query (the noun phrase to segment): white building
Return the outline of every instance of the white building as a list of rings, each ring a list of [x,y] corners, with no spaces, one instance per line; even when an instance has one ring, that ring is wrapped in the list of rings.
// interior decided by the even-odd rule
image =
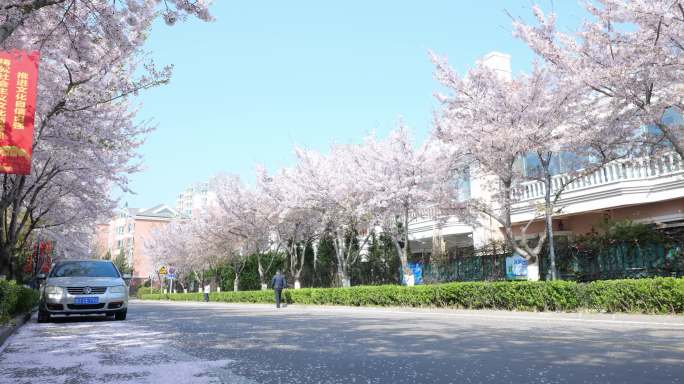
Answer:
[[[206,206],[208,195],[208,182],[199,182],[201,183],[196,183],[190,186],[184,191],[179,194],[176,203],[176,211],[182,216],[187,218],[191,217],[199,210]]]

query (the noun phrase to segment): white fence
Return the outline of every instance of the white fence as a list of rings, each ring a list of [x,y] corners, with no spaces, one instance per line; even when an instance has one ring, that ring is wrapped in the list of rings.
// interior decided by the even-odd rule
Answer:
[[[555,193],[566,184],[564,192],[573,192],[614,183],[633,180],[644,180],[670,176],[680,173],[684,173],[684,168],[680,156],[673,152],[654,157],[615,161],[608,164],[604,167],[593,173],[579,177],[571,181],[572,176],[565,174],[557,175],[552,178],[552,186],[551,193]],[[524,182],[514,194],[518,202],[540,199],[546,195],[545,183],[541,181]]]

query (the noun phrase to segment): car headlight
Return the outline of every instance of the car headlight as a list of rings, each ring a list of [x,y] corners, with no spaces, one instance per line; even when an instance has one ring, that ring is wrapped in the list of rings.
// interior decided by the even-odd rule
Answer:
[[[45,290],[46,294],[53,296],[60,296],[62,295],[64,290],[63,288],[58,286],[48,285]]]
[[[123,286],[114,286],[109,288],[111,294],[112,293],[118,293],[122,294],[125,293],[125,287]]]

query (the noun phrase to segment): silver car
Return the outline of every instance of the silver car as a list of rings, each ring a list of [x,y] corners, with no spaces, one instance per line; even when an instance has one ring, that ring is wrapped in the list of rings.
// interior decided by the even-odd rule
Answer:
[[[73,315],[96,314],[114,315],[116,320],[125,320],[127,315],[128,293],[128,287],[125,281],[130,279],[130,275],[122,275],[111,261],[101,260],[66,260],[55,263],[47,276],[43,275],[38,277],[45,279],[41,293],[38,317],[38,322],[48,322],[51,315]]]

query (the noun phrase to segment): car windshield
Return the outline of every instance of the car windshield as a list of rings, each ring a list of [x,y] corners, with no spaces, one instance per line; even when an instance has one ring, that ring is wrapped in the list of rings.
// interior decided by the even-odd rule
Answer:
[[[120,277],[119,273],[112,263],[108,262],[97,262],[79,261],[77,262],[69,262],[61,263],[55,266],[50,274],[50,277]]]

